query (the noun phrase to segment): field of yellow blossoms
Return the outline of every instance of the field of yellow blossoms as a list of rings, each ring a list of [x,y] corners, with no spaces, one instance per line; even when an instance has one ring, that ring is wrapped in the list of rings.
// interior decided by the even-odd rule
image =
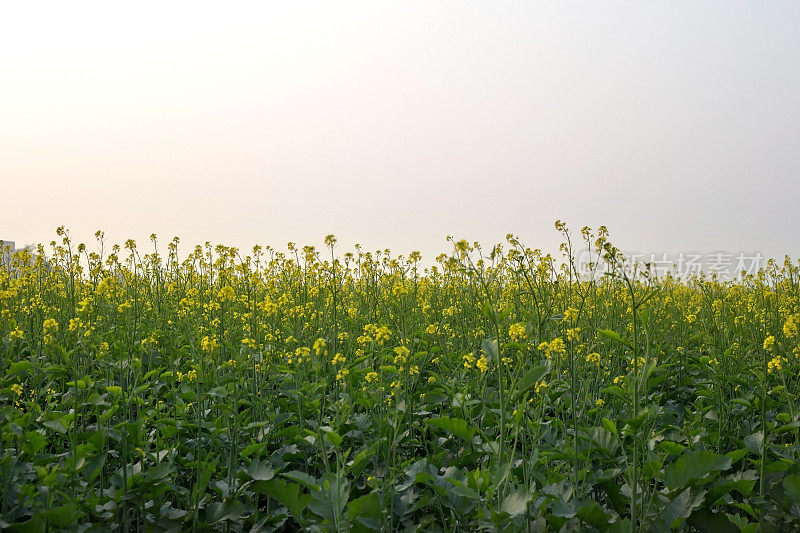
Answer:
[[[62,227],[52,245],[4,256],[0,271],[0,529],[14,531],[298,531],[510,531],[797,531],[800,527],[800,417],[797,393],[800,346],[800,263],[770,261],[762,271],[731,283],[699,276],[689,280],[627,272],[604,227],[572,233],[559,221],[563,244],[556,257],[528,248],[512,235],[491,250],[450,238],[451,252],[424,264],[419,253],[342,251],[331,234],[323,247],[242,250],[208,244],[183,251],[178,240],[108,246],[101,232],[89,246],[75,242]],[[597,250],[611,275],[585,278],[574,267],[576,250]]]

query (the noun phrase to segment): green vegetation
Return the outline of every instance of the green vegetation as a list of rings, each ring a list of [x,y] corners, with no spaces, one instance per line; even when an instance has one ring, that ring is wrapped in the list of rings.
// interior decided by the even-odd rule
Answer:
[[[0,463],[0,528],[19,531],[123,529],[149,531],[442,530],[725,531],[795,530],[800,526],[800,421],[797,410],[800,303],[800,266],[787,261],[735,282],[627,274],[604,228],[581,231],[583,246],[599,251],[613,274],[594,281],[577,275],[571,234],[557,222],[564,237],[563,261],[525,247],[514,237],[488,251],[460,240],[430,268],[422,268],[420,253],[393,257],[389,251],[340,253],[331,235],[322,251],[290,244],[287,253],[256,247],[248,256],[228,246],[199,246],[180,260],[177,238],[161,256],[155,235],[148,254],[131,241],[108,250],[99,231],[95,251],[74,243],[63,228],[48,253],[17,252],[0,267]]]

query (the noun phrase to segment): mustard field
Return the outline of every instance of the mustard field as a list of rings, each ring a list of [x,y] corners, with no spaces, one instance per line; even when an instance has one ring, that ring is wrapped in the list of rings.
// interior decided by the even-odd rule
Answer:
[[[0,273],[0,529],[12,531],[655,531],[793,531],[800,528],[800,421],[797,402],[800,343],[800,263],[785,259],[729,282],[700,274],[687,279],[628,268],[604,227],[572,233],[558,221],[564,244],[554,256],[528,247],[512,235],[491,249],[450,238],[448,253],[435,258],[341,248],[330,234],[322,247],[257,247],[247,251],[220,245],[183,249],[179,240],[109,245],[100,231],[89,245],[77,243],[63,227],[51,245],[4,255]],[[596,251],[604,275],[587,276],[575,267],[578,252]]]

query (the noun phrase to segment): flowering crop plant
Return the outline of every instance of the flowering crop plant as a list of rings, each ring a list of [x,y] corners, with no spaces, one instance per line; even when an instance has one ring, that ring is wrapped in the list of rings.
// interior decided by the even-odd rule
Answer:
[[[800,416],[797,397],[800,344],[800,263],[769,261],[763,269],[730,282],[699,274],[690,279],[653,275],[644,264],[632,274],[605,229],[583,228],[577,241],[562,222],[555,223],[564,240],[558,257],[525,246],[513,235],[491,249],[449,237],[453,250],[426,267],[419,253],[341,251],[330,234],[321,250],[289,244],[286,252],[256,246],[248,255],[235,248],[205,244],[181,256],[178,238],[168,242],[164,256],[154,234],[145,252],[134,240],[108,247],[100,231],[93,246],[75,243],[63,227],[50,246],[3,255],[0,270],[0,500],[0,529],[23,531],[76,530],[311,531],[541,531],[787,531],[800,529]],[[575,267],[575,246],[596,251],[606,276],[588,278]]]

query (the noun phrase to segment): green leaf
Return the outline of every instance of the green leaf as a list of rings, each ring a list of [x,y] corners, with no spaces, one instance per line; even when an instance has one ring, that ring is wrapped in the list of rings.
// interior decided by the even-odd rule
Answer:
[[[734,450],[725,454],[725,455],[731,459],[734,464],[743,458],[749,453],[747,449],[743,448],[741,449]]]
[[[630,348],[632,348],[632,346],[629,342],[624,339],[617,333],[611,330],[603,329],[598,329],[598,333],[605,337],[615,341],[621,343]]]
[[[168,476],[171,470],[171,464],[167,462],[163,462],[149,469],[145,472],[144,479],[151,482],[156,482],[165,478]]]
[[[314,491],[320,490],[321,488],[317,482],[315,478],[306,473],[295,470],[286,472],[280,474],[286,478],[294,481],[301,484]]]
[[[252,479],[258,481],[267,481],[273,478],[275,473],[274,469],[268,461],[261,461],[258,459],[253,459],[246,470],[246,474]]]
[[[45,518],[54,526],[58,528],[66,528],[72,525],[76,522],[80,515],[79,511],[74,503],[69,503],[52,509],[44,513]]]
[[[6,372],[6,377],[8,378],[12,377],[16,374],[26,372],[34,368],[34,364],[27,360],[15,361],[17,362],[12,363]]]
[[[610,517],[596,501],[594,501],[580,507],[577,512],[577,517],[601,530],[605,530],[610,522]]]
[[[240,453],[240,454],[244,459],[255,453],[259,452],[267,446],[268,442],[264,442],[251,444],[245,447]]]
[[[441,417],[439,418],[431,418],[427,420],[427,424],[440,428],[469,442],[471,441],[477,430],[468,424],[464,419],[460,418]]]
[[[539,365],[527,372],[520,380],[518,386],[518,393],[523,394],[533,387],[546,375],[549,369],[543,365]]]
[[[800,502],[800,472],[786,476],[783,481],[783,485],[786,493],[794,502]]]
[[[59,419],[55,419],[57,420],[52,420],[41,423],[46,427],[55,431],[59,433],[65,434],[67,430],[66,428]]]
[[[8,531],[23,533],[45,533],[46,529],[46,523],[39,514],[35,514],[29,520],[12,524],[8,527]]]
[[[512,517],[515,517],[525,513],[527,510],[528,503],[531,498],[531,492],[524,487],[520,487],[502,500],[501,510],[505,512]]]
[[[347,506],[347,514],[352,521],[360,517],[370,518],[379,521],[382,517],[382,509],[380,499],[377,493],[372,492],[350,501]]]
[[[28,431],[25,435],[25,440],[22,446],[23,451],[29,454],[33,455],[43,449],[46,444],[46,436],[37,431]]]
[[[693,510],[699,507],[704,502],[704,492],[693,494],[691,488],[686,488],[674,497],[661,513],[654,525],[654,530],[676,529],[680,527],[686,519],[692,514]]]
[[[710,451],[698,451],[682,455],[676,461],[665,468],[664,475],[665,482],[668,488],[673,491],[686,487],[704,478],[711,473],[726,470],[731,466],[732,462],[731,458],[720,455]]]
[[[311,494],[300,494],[301,486],[296,483],[292,483],[280,478],[275,478],[269,481],[260,483],[255,486],[256,490],[273,498],[285,506],[294,517],[301,518],[302,514],[312,500]]]
[[[672,454],[677,456],[681,454],[685,448],[684,446],[675,442],[666,440],[659,443],[659,447],[667,453]]]
[[[81,472],[90,482],[97,478],[105,464],[108,455],[108,451],[104,451],[88,462]]]
[[[244,504],[236,499],[223,502],[211,502],[206,507],[206,516],[208,524],[214,524],[228,520],[236,520],[247,511]]]
[[[761,453],[764,440],[764,436],[763,432],[756,432],[746,437],[744,441],[746,446],[749,451],[759,456]]]
[[[333,446],[337,448],[342,444],[343,438],[335,431],[331,430],[326,432],[325,437]]]

